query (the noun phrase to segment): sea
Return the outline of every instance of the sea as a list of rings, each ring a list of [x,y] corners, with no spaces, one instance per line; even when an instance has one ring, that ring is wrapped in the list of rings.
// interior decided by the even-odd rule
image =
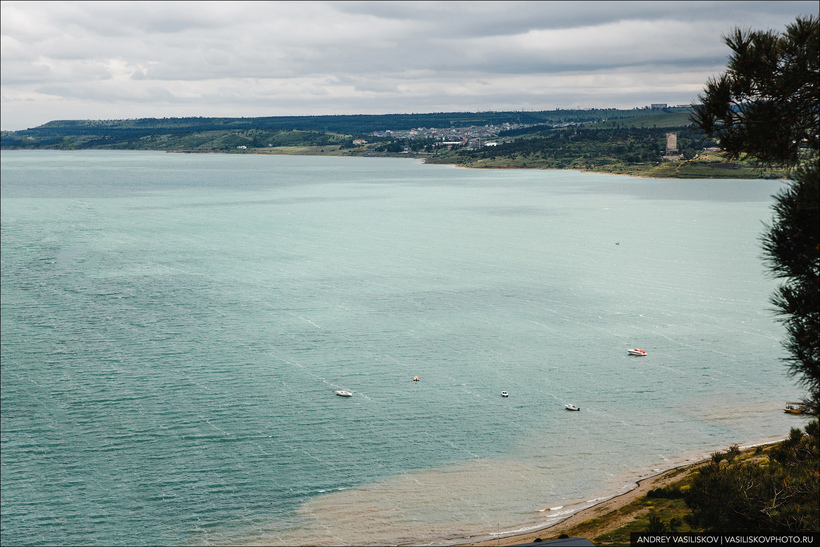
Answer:
[[[803,397],[784,365],[784,331],[768,301],[778,282],[766,270],[759,241],[783,181],[650,179],[562,170],[471,170],[404,159],[105,151],[2,151],[1,395],[2,545],[449,545],[538,529],[631,488],[641,478],[728,448],[783,438],[806,420],[783,413],[783,403]],[[647,350],[644,358],[627,354],[633,346]],[[350,399],[334,395],[337,388],[354,392]]]

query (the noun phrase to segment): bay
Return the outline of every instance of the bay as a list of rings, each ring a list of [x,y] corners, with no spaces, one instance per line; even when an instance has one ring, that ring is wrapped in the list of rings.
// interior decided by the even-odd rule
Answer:
[[[444,543],[535,527],[630,487],[642,474],[736,444],[785,435],[802,420],[783,414],[782,404],[801,395],[783,367],[782,331],[767,302],[775,286],[762,265],[759,237],[781,183],[774,181],[640,179],[569,171],[477,171],[388,159],[165,154],[146,152],[3,151],[2,157],[2,337],[2,543],[7,544],[331,544]],[[629,357],[627,347],[647,349],[647,357]],[[350,399],[333,396],[340,387],[354,391]],[[565,402],[582,406],[579,414],[564,411]]]

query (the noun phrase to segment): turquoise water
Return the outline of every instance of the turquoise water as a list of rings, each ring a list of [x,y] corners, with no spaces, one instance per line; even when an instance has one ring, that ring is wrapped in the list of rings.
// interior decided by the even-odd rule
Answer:
[[[765,273],[758,239],[780,182],[766,181],[656,180],[559,171],[480,171],[422,164],[409,160],[164,154],[137,152],[2,152],[2,543],[7,544],[325,544],[446,543],[462,538],[537,527],[629,487],[640,475],[738,443],[785,435],[802,421],[779,410],[801,394],[780,364],[782,328],[773,319],[768,299],[776,284]],[[629,347],[645,348],[648,357],[629,357]],[[349,400],[332,394],[340,386],[355,393]],[[569,401],[583,408],[578,414],[562,409]]]

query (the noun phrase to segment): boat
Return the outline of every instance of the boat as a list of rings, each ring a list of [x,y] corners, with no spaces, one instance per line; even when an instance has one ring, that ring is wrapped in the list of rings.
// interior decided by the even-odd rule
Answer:
[[[338,390],[336,390],[335,393],[337,396],[346,397],[352,397],[353,393],[350,391],[342,389]],[[340,380],[339,385],[341,388],[342,382],[342,369],[340,365]]]
[[[636,348],[632,348],[627,350],[629,354],[639,356],[646,356],[647,354],[645,350],[640,349]]]
[[[509,395],[507,391],[502,391],[501,394],[502,397],[508,397]]]
[[[795,402],[787,402],[784,409],[785,413],[796,414],[804,414],[806,411],[805,405],[803,403]]]
[[[572,404],[566,404],[565,406],[566,410],[573,411],[579,411],[581,410],[580,407],[576,406]]]

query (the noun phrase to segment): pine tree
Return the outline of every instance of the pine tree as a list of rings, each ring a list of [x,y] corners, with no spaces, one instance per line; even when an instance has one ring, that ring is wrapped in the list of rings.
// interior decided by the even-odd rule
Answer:
[[[773,222],[762,236],[764,253],[771,273],[784,280],[771,299],[788,335],[784,345],[790,357],[786,358],[788,369],[808,391],[807,407],[814,416],[820,415],[820,169],[818,128],[820,124],[820,21],[816,16],[800,17],[782,33],[737,30],[723,39],[732,51],[726,73],[707,82],[700,104],[693,105],[692,121],[710,137],[718,139],[721,147],[729,159],[748,158],[765,165],[778,165],[790,169],[791,184],[776,196]]]

